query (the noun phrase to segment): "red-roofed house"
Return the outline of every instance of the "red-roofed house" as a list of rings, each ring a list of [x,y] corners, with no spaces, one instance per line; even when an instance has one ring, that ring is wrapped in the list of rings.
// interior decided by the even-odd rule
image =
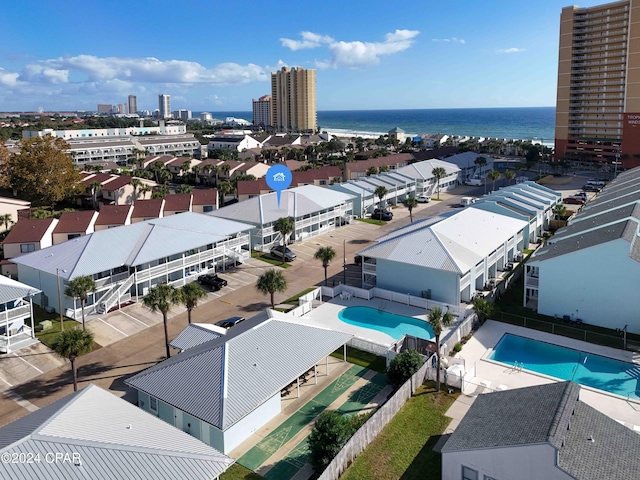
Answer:
[[[93,232],[95,223],[98,216],[98,212],[93,210],[84,210],[86,211],[64,212],[61,216],[59,221],[53,232],[53,244],[55,245]]]
[[[170,194],[165,197],[165,201],[163,211],[163,217],[180,213],[191,211],[192,194]]]
[[[296,171],[292,172],[292,180],[290,188],[306,185],[327,186],[334,182],[340,182],[342,179],[342,172],[340,168],[336,166],[325,166],[318,169],[311,169],[304,171]],[[238,200],[241,201],[263,194],[274,192],[268,186],[265,178],[259,178],[254,181],[239,181],[237,185]]]
[[[5,259],[10,259],[28,253],[48,247],[52,245],[52,233],[59,221],[54,218],[47,218],[43,219],[22,219],[16,223],[2,243]],[[7,264],[2,264],[2,275],[17,275],[17,266],[12,263]]]
[[[131,217],[133,210],[133,205],[103,205],[100,209],[98,217],[94,225],[95,231],[98,231],[123,225],[127,225],[131,223]]]
[[[192,191],[192,211],[198,213],[207,213],[217,209],[219,204],[218,193],[217,189],[196,189]]]
[[[379,169],[382,166],[386,166],[393,170],[408,165],[414,158],[412,154],[408,153],[401,153],[392,155],[353,162],[346,162],[346,180],[355,180],[366,176],[366,172],[373,166]]]
[[[116,205],[128,205],[133,204],[136,199],[136,197],[142,199],[151,197],[151,191],[142,194],[138,188],[137,192],[130,183],[133,177],[129,176],[120,176],[114,175],[114,178],[103,184],[102,191],[103,202]],[[142,183],[151,187],[157,186],[154,182],[144,179],[139,179]]]
[[[134,207],[131,219],[131,223],[135,223],[156,218],[162,218],[165,200],[160,198],[155,199],[139,200],[134,203]]]

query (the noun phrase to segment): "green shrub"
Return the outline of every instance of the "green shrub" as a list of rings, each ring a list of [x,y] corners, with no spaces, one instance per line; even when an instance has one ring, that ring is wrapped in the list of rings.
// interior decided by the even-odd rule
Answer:
[[[391,360],[387,373],[390,382],[397,387],[401,385],[420,369],[423,363],[423,359],[418,352],[412,350],[408,350],[401,353]]]
[[[316,473],[321,473],[342,448],[355,431],[354,426],[356,421],[341,415],[334,411],[325,411],[318,416],[308,440],[309,453],[309,460]]]
[[[459,342],[458,342],[454,345],[453,349],[456,353],[461,351],[462,347],[461,343]]]

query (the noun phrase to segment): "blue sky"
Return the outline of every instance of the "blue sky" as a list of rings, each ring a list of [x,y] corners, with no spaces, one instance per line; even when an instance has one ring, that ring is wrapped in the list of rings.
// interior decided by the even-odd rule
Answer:
[[[537,3],[523,0],[425,0],[396,2],[373,0],[279,1],[132,0],[126,1],[24,0],[4,3],[0,17],[0,111],[65,110],[95,110],[98,103],[125,104],[128,94],[138,95],[138,109],[156,110],[158,93],[171,94],[172,109],[186,108],[195,111],[251,111],[251,99],[270,93],[270,73],[286,65],[317,69],[317,109],[324,110],[489,107],[555,106],[559,18],[562,7],[572,4],[565,0],[541,0]],[[587,7],[605,2],[584,0],[578,6]]]

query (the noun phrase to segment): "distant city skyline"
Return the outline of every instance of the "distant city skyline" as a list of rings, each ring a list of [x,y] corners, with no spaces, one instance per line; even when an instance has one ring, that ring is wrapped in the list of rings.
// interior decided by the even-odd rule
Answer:
[[[310,15],[304,3],[282,0],[276,12],[266,3],[237,4],[233,2],[217,4],[214,12],[207,3],[139,0],[135,7],[144,14],[134,26],[121,20],[130,3],[116,0],[106,4],[68,0],[62,4],[36,0],[4,5],[0,23],[6,38],[0,48],[0,104],[5,111],[34,111],[95,110],[98,104],[126,105],[129,94],[137,97],[137,109],[155,111],[160,93],[170,95],[173,108],[197,111],[251,111],[253,99],[270,93],[270,74],[286,66],[317,70],[317,110],[554,106],[556,99],[559,22],[562,8],[572,3],[565,0],[551,0],[539,3],[462,0],[458,2],[408,2],[400,8],[390,8],[389,3],[375,0],[366,3],[326,1],[321,7],[326,14]],[[155,35],[154,26],[169,24],[188,33],[177,42],[173,35]],[[225,20],[216,22],[215,28],[200,30],[195,19],[206,20],[213,17]],[[582,8],[606,2],[591,0],[577,3]]]

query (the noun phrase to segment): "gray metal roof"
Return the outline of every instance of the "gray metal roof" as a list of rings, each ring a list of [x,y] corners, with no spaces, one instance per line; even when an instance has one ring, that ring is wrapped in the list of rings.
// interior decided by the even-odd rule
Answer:
[[[612,241],[627,237],[629,233],[636,232],[638,224],[635,221],[630,220],[606,225],[600,228],[590,230],[566,237],[559,235],[551,241],[546,243],[534,253],[530,260],[531,263],[539,261],[543,261]]]
[[[99,231],[12,259],[15,263],[28,266],[55,275],[58,268],[61,278],[70,279],[84,275],[90,275],[122,266],[135,266],[161,258],[222,241],[238,233],[250,230],[253,226],[229,220],[192,212],[187,212],[179,214]]]
[[[399,173],[414,179],[420,179],[425,180],[434,178],[433,173],[434,168],[444,168],[446,172],[446,176],[450,175],[459,171],[461,169],[453,162],[449,162],[450,157],[445,160],[437,160],[435,159],[418,162],[402,167],[396,170]]]
[[[580,385],[570,382],[560,382],[479,395],[441,451],[445,455],[449,452],[542,444],[547,443],[558,449],[558,467],[576,480],[624,480],[637,477],[640,470],[640,436],[634,432],[579,400]]]
[[[591,215],[582,215],[577,217],[566,226],[558,230],[552,239],[552,241],[556,238],[561,239],[577,233],[601,227],[627,219],[634,218],[640,221],[640,203],[633,203],[608,212]]]
[[[244,417],[292,381],[349,340],[351,334],[274,319],[270,319],[229,339],[221,338],[191,348],[161,363],[141,372],[125,381],[131,387],[147,393],[220,429],[226,429]]]
[[[0,462],[0,478],[23,478],[108,479],[119,478],[143,479],[154,478],[196,479],[209,480],[218,476],[235,461],[197,439],[93,384],[83,389],[1,428],[0,433],[0,454],[40,454],[42,461],[28,464]],[[52,452],[68,453],[70,457],[75,453],[79,455],[80,461],[77,465],[72,461],[46,462],[46,455]]]
[[[5,303],[34,295],[41,292],[40,290],[7,277],[0,275],[0,305]]]
[[[169,343],[170,346],[180,350],[185,350],[225,335],[226,330],[223,328],[208,324],[204,324],[192,323],[187,326],[180,334]]]
[[[297,218],[321,212],[325,210],[339,206],[353,200],[353,196],[342,192],[313,185],[305,185],[282,191],[280,205],[278,205],[277,196],[275,192],[260,195],[213,211],[207,214],[211,216],[249,222],[256,225],[262,225],[274,222],[278,219],[287,216]]]

